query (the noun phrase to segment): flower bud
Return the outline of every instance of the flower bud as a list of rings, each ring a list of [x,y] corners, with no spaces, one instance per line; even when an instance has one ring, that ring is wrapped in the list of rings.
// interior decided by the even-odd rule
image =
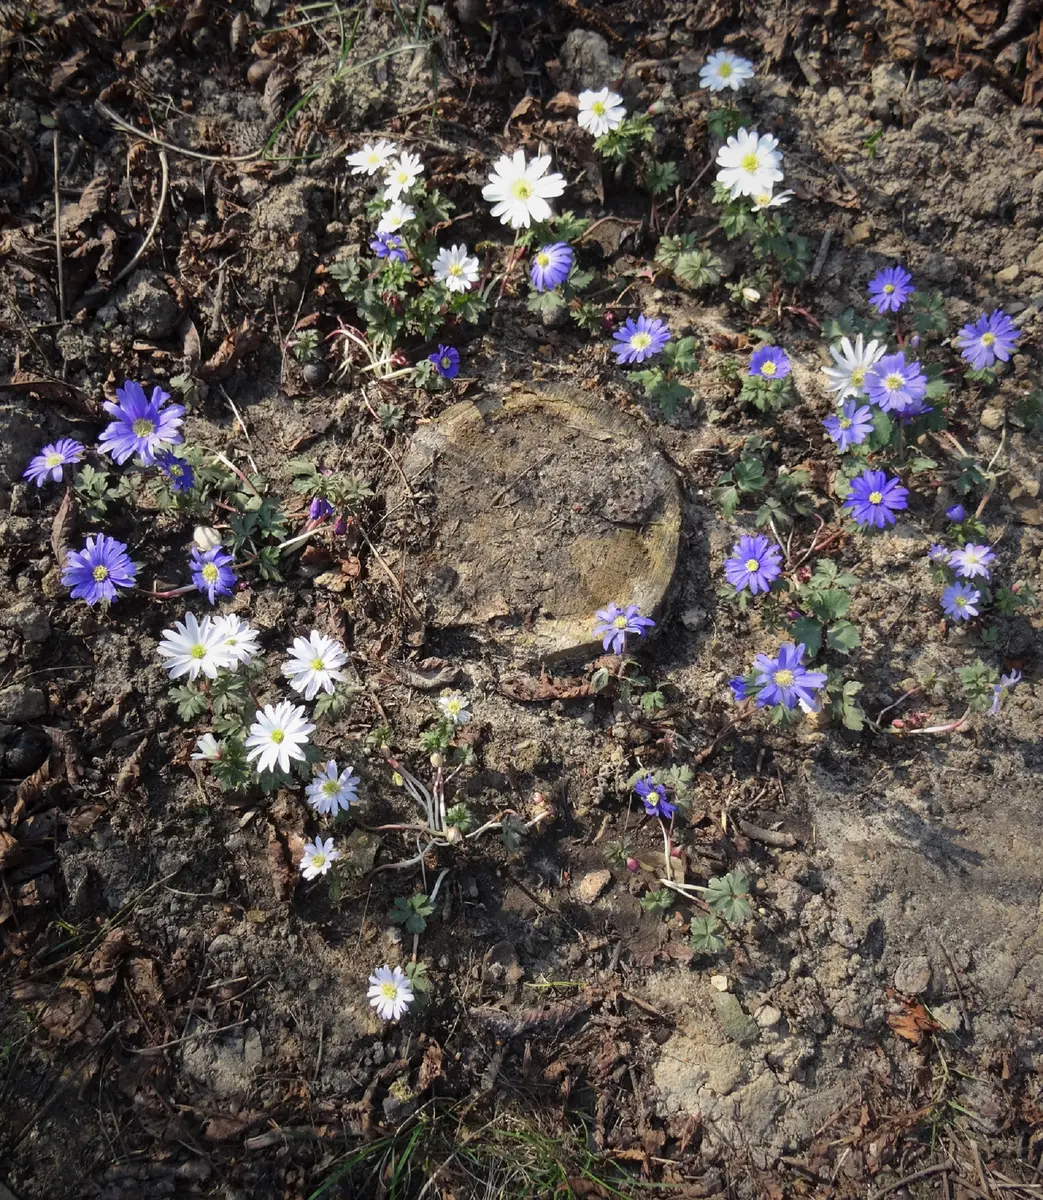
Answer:
[[[344,516],[339,516],[336,521],[333,528],[333,531],[336,536],[342,536],[347,532],[348,526],[348,522]]]
[[[399,772],[395,771],[392,775],[392,782],[395,787],[402,787],[404,784],[404,780]]]
[[[201,525],[196,527],[193,533],[193,542],[200,551],[204,553],[220,546],[222,542],[221,534],[214,528],[210,526]]]
[[[462,842],[464,838],[462,831],[456,825],[448,827],[445,831],[445,839],[451,844],[458,844]]]
[[[444,760],[443,755],[439,752],[433,752],[430,757],[430,763],[433,768],[438,769],[444,765]]]
[[[748,303],[757,303],[761,298],[761,293],[755,288],[747,286],[743,288],[741,294],[743,299]]]
[[[640,865],[637,859],[631,856],[626,859],[626,868],[630,873],[635,873],[639,870]]]
[[[647,113],[650,116],[655,116],[660,114],[665,111],[665,103],[661,100],[657,100],[648,106]]]

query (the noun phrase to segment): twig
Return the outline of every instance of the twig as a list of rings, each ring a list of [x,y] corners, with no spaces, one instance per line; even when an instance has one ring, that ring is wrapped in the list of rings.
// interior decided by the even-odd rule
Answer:
[[[59,138],[57,127],[54,131],[52,143],[53,157],[53,183],[55,207],[54,223],[56,250],[59,300],[59,316],[61,324],[65,324],[65,298],[64,277],[62,255],[61,214],[59,180]]]
[[[748,837],[753,840],[775,848],[791,849],[797,845],[797,841],[793,834],[771,831],[738,817],[736,822],[743,833]]]
[[[169,166],[166,152],[160,148],[159,155],[161,167],[161,183],[160,194],[154,216],[142,244],[130,260],[112,281],[114,287],[131,272],[150,246],[157,229],[163,213],[167,196],[169,180]]]
[[[912,1182],[940,1173],[956,1169],[956,1164],[950,1160],[943,1163],[929,1166],[902,1178],[871,1194],[868,1200],[880,1200],[894,1191]]]
[[[167,1049],[198,1038],[222,1033],[249,1024],[249,1020],[241,1020],[231,1024],[211,1029],[197,1031],[177,1039],[155,1046],[139,1048],[130,1048],[129,1052],[135,1054],[147,1054]]]
[[[384,561],[364,530],[360,526],[359,531],[368,548],[373,555],[378,564],[389,578],[400,597],[409,608],[416,619],[420,621],[424,619],[422,615],[405,592],[401,583]]]
[[[253,161],[264,153],[265,145],[245,155],[214,155],[188,149],[166,141],[139,129],[99,100],[95,100],[95,107],[106,119],[118,129],[154,144],[164,150],[176,154],[204,161],[218,163],[232,163]]]

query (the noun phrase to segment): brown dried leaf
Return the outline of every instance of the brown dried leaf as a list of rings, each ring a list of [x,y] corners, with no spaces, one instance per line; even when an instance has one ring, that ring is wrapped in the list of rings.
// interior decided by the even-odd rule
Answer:
[[[52,72],[50,80],[50,90],[52,94],[58,93],[67,81],[75,74],[86,57],[88,52],[84,50],[78,50],[68,59],[59,64]]]
[[[142,740],[132,754],[122,765],[115,781],[114,790],[117,795],[122,795],[129,791],[139,782],[141,773],[141,765],[146,755],[151,735],[147,734]]]
[[[200,336],[190,317],[185,317],[178,328],[183,340],[183,353],[189,373],[193,373],[201,361],[202,348]]]
[[[77,231],[104,211],[108,204],[109,180],[108,175],[100,175],[91,180],[84,189],[80,197],[74,204],[61,209],[61,233],[63,238]]]
[[[418,1091],[423,1091],[432,1083],[443,1076],[443,1053],[441,1048],[438,1044],[433,1042],[426,1051],[418,1073],[417,1086]]]
[[[267,857],[275,896],[279,902],[287,902],[291,898],[296,880],[296,874],[290,862],[286,848],[281,841],[274,826],[269,825],[268,832]]]
[[[95,951],[90,960],[89,969],[94,979],[94,988],[97,993],[106,994],[111,991],[117,980],[120,965],[132,947],[130,937],[126,930],[119,928],[110,931],[100,947]]]
[[[65,404],[72,408],[93,418],[99,417],[102,411],[99,405],[88,398],[86,394],[72,385],[56,379],[41,378],[16,370],[9,381],[0,383],[0,392],[8,392],[33,395],[45,401]],[[5,255],[4,246],[0,242],[0,256]]]
[[[8,869],[21,864],[28,857],[28,853],[14,837],[8,832],[0,831],[0,869]]]
[[[915,1003],[908,1005],[906,1012],[888,1014],[887,1023],[898,1036],[914,1044],[921,1044],[924,1033],[938,1030],[940,1026],[927,1012],[922,1004]]]
[[[244,355],[251,353],[259,347],[263,339],[263,331],[248,318],[244,318],[242,325],[226,337],[211,358],[199,368],[199,378],[206,380],[214,380],[227,378]]]
[[[96,1036],[93,1026],[100,1033],[100,1022],[93,1018],[94,1002],[93,988],[86,981],[68,978],[60,987],[57,994],[50,999],[40,1018],[42,1026],[56,1039],[64,1041],[78,1041],[87,1036]]]
[[[82,777],[82,771],[77,744],[73,736],[69,731],[54,727],[44,726],[44,731],[48,734],[53,746],[61,755],[67,781],[71,786],[75,786]]]
[[[8,820],[10,826],[15,826],[21,821],[31,807],[35,807],[49,792],[58,781],[52,771],[52,758],[49,757],[34,774],[22,781],[17,788],[13,808]]]
[[[155,962],[150,958],[142,956],[134,956],[128,963],[127,972],[129,985],[140,1003],[149,1007],[163,1008],[163,992]]]
[[[567,91],[559,91],[545,104],[546,112],[558,115],[564,115],[578,109],[578,98],[573,94]]]
[[[204,1129],[203,1135],[206,1140],[212,1142],[224,1142],[232,1140],[241,1136],[249,1126],[251,1122],[246,1119],[227,1116],[216,1116],[209,1119]]]

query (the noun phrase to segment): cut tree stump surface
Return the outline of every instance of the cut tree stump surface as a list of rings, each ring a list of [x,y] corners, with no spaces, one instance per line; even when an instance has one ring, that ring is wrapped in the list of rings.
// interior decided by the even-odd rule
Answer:
[[[436,628],[465,627],[497,641],[521,659],[551,659],[593,652],[598,645],[592,638],[595,611],[613,602],[639,605],[644,615],[656,614],[669,587],[677,563],[680,529],[680,491],[672,470],[638,425],[598,398],[579,393],[549,394],[522,392],[508,398],[459,403],[417,433],[403,467],[407,478],[424,480],[432,495],[432,535],[425,550],[411,561],[412,584],[428,594],[430,623]]]

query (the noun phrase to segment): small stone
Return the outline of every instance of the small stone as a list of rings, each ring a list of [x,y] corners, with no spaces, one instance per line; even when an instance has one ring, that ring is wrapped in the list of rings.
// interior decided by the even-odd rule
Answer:
[[[486,953],[483,960],[482,977],[484,982],[503,983],[518,983],[524,976],[524,971],[520,964],[517,950],[513,944],[505,939],[493,945]]]
[[[728,991],[729,983],[727,977],[723,975],[718,974],[710,977],[710,986],[719,992],[723,993]]]
[[[225,933],[216,936],[211,942],[208,947],[208,955],[214,956],[226,953],[231,953],[236,952],[239,948],[239,941],[232,935]]]
[[[324,363],[316,362],[307,364],[303,371],[305,381],[311,386],[319,386],[325,383],[329,377],[329,367]]]
[[[720,993],[712,996],[713,1005],[722,1030],[728,1039],[743,1046],[753,1045],[759,1038],[759,1030],[755,1021],[743,1010],[737,997],[730,993]]]
[[[894,985],[896,990],[906,995],[917,995],[927,990],[930,983],[931,973],[930,963],[926,956],[912,956],[901,959],[894,975]]]
[[[931,1007],[931,1014],[942,1028],[947,1032],[954,1034],[959,1032],[962,1026],[962,1015],[957,1005],[953,1002]]]
[[[259,1066],[263,1061],[263,1046],[259,1032],[255,1029],[248,1027],[245,1033],[243,1048],[244,1061],[247,1066]]]
[[[612,880],[612,873],[606,869],[598,871],[588,872],[580,881],[575,890],[576,898],[586,904],[591,904],[598,899],[609,886]]]
[[[765,1029],[771,1028],[778,1024],[781,1019],[782,1015],[781,1011],[776,1007],[769,1004],[761,1006],[754,1015],[754,1019],[760,1028]]]
[[[994,273],[997,282],[1005,284],[1014,283],[1018,278],[1020,274],[1020,268],[1018,264],[1013,264]]]
[[[980,423],[986,429],[995,431],[1001,428],[1005,419],[1005,413],[1002,408],[992,407],[986,407],[983,411],[980,417]]]
[[[47,700],[44,692],[39,689],[16,684],[0,689],[0,721],[25,722],[41,717],[47,712]]]
[[[162,338],[171,332],[177,323],[179,315],[178,306],[163,280],[155,271],[139,270],[132,275],[123,293],[117,300],[117,305],[126,322],[137,333],[151,339]]]
[[[30,727],[18,730],[3,755],[4,774],[14,778],[22,779],[27,777],[39,768],[47,758],[50,748],[50,742],[48,737],[35,728]]]
[[[693,606],[682,613],[681,618],[682,624],[689,630],[695,631],[704,627],[708,618],[708,614],[706,610],[697,606]]]
[[[23,602],[0,614],[0,625],[17,633],[28,642],[41,643],[49,638],[51,631],[50,622],[44,609],[29,602]]]

